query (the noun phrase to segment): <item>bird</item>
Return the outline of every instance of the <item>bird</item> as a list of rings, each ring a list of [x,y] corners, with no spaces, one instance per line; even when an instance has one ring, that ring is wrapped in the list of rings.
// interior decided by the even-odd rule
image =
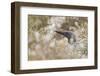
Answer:
[[[63,32],[61,31],[54,31],[57,33],[61,35],[62,35],[68,39],[68,43],[71,44],[75,43],[76,41],[76,37],[74,33],[70,31]]]

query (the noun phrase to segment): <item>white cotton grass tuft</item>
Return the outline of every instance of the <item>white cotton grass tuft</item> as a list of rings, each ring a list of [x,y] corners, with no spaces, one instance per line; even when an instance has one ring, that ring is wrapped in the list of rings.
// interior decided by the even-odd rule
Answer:
[[[50,41],[52,37],[52,35],[48,34],[44,36],[44,42],[48,43]]]
[[[56,45],[55,39],[53,39],[52,42],[50,42],[49,46],[52,48],[54,48]]]
[[[40,39],[40,35],[39,32],[35,31],[37,32],[34,32],[35,38],[38,43]]]

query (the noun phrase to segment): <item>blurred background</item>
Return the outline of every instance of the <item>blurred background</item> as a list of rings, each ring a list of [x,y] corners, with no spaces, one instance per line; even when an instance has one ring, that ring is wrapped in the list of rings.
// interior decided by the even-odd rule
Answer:
[[[28,15],[28,60],[44,60],[61,59],[74,59],[87,58],[88,52],[88,48],[87,44],[88,45],[87,41],[88,37],[88,19],[87,17],[83,17],[67,16],[51,16],[35,15]],[[64,32],[68,31],[72,32],[75,36],[76,40],[76,42],[72,44],[68,43],[68,39],[62,35],[59,34],[54,31],[62,31]]]

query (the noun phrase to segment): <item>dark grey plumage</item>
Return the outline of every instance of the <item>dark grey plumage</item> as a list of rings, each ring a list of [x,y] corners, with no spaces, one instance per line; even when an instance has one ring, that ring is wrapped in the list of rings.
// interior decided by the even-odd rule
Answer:
[[[68,43],[71,43],[69,44],[76,42],[76,38],[74,34],[75,33],[69,32],[71,31],[64,32],[58,31],[54,31],[57,33],[62,35],[67,38],[68,38]]]

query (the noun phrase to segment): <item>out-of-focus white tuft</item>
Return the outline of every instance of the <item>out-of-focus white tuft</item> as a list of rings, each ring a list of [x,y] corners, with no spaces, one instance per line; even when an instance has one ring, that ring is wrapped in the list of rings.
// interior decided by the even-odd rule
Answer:
[[[35,31],[37,32],[34,32],[35,38],[37,42],[39,42],[40,36],[39,32]]]

